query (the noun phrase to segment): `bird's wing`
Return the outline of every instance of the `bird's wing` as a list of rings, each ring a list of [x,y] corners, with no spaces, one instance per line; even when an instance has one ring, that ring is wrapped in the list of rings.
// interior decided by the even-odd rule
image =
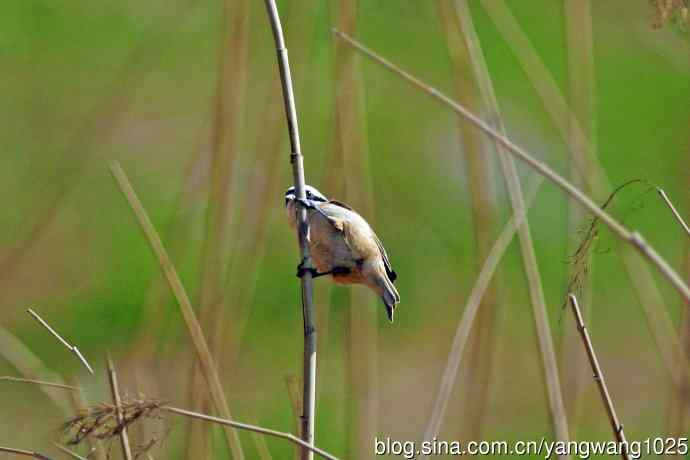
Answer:
[[[382,257],[387,275],[390,281],[393,282],[397,279],[398,275],[393,269],[387,254],[383,245],[377,236],[372,230],[372,234],[375,240]]]
[[[342,202],[335,200],[329,200],[329,203],[346,209],[352,211],[354,211],[353,208],[346,204]]]
[[[387,275],[390,281],[393,282],[397,279],[398,275],[393,269],[385,249],[379,238],[372,230],[371,233],[375,241],[381,256],[382,257]],[[343,220],[335,216],[329,215],[321,211],[324,216],[334,225],[334,227],[340,231],[344,231]],[[335,200],[330,200],[329,203],[352,212],[355,212],[349,205]]]
[[[344,226],[348,211],[349,212],[355,212],[352,208],[343,203],[335,201],[330,201],[322,204],[316,204],[315,208],[320,214],[340,232],[344,232]],[[346,212],[339,211],[338,208],[334,209],[327,206],[331,204],[338,207],[346,210]]]

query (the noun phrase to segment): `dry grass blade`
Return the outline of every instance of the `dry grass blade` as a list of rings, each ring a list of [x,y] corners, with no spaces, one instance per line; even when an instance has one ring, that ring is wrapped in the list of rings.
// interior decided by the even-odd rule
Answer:
[[[673,204],[668,197],[666,193],[662,188],[656,187],[656,190],[662,199],[669,208],[678,222],[682,227],[685,231],[688,236],[690,236],[690,229]]]
[[[534,245],[527,218],[517,228],[524,270],[527,280],[536,329],[544,379],[546,386],[550,413],[555,437],[561,441],[567,441],[569,437],[567,417],[563,400],[553,340],[549,324],[543,287]],[[458,21],[467,47],[473,73],[488,112],[488,117],[493,123],[493,129],[505,139],[507,133],[480,42],[474,26],[468,4],[465,0],[455,0]],[[506,146],[494,138],[495,147],[498,152],[504,179],[507,187],[514,215],[522,215],[525,211],[524,196],[514,160],[508,153]]]
[[[512,51],[541,99],[547,112],[563,138],[567,143],[573,136],[577,137],[577,143],[585,148],[570,152],[575,163],[595,196],[606,196],[613,188],[602,165],[594,154],[589,140],[577,121],[577,116],[570,113],[570,109],[556,81],[514,16],[504,0],[481,0],[481,4]],[[687,357],[683,350],[663,297],[657,285],[649,266],[643,263],[643,259],[650,256],[641,253],[640,247],[634,245],[620,247],[621,256],[635,293],[644,311],[649,327],[666,368],[676,385],[690,373]],[[684,295],[685,303],[690,303]]]
[[[31,457],[43,460],[51,460],[50,458],[37,452],[26,450],[21,449],[17,449],[6,447],[0,446],[0,452],[3,452],[16,455],[21,456]]]
[[[594,379],[598,387],[607,412],[612,429],[615,437],[622,447],[621,455],[624,460],[629,460],[629,454],[627,450],[628,443],[623,430],[623,426],[620,422],[615,411],[605,380],[604,376],[593,348],[588,331],[585,326],[579,307],[576,296],[572,294],[568,295],[573,313],[577,322],[578,329],[592,369],[594,373]]]
[[[435,400],[431,416],[427,424],[424,439],[433,439],[439,432],[461,363],[466,344],[478,309],[484,294],[506,250],[513,239],[518,227],[526,217],[525,213],[529,205],[521,215],[513,215],[492,247],[476,280],[464,309],[453,340],[447,362],[441,380],[440,387]],[[539,178],[533,189],[528,194],[527,202],[531,204],[543,180]]]
[[[113,175],[134,213],[154,252],[176,298],[198,358],[216,410],[224,417],[231,418],[230,413],[214,360],[210,353],[207,343],[188,296],[174,267],[154,227],[119,163],[112,161],[110,168]],[[235,430],[229,428],[224,431],[226,440],[235,460],[242,460],[244,457],[238,435]]]
[[[0,356],[15,368],[25,378],[34,380],[47,381],[64,384],[64,382],[60,375],[53,372],[20,340],[15,336],[4,328],[0,327]],[[61,389],[55,388],[51,386],[41,385],[36,386],[60,409],[63,414],[69,414],[71,411],[71,405],[69,401],[69,394]]]
[[[26,310],[30,315],[52,334],[52,335],[70,351],[75,354],[80,361],[87,369],[93,375],[93,370],[89,363],[86,360],[77,347],[70,344],[62,337],[44,320],[33,310],[30,308]]]
[[[76,453],[57,443],[53,443],[54,446],[61,451],[72,458],[79,460],[87,460],[86,458]]]
[[[312,273],[313,268],[307,239],[308,227],[306,207],[297,206],[297,230],[302,261],[300,266],[305,270],[301,276],[302,301],[304,324],[303,394],[302,437],[308,445],[313,445],[314,441],[316,389],[316,330],[314,322],[313,282]],[[288,57],[278,10],[274,0],[265,0],[266,7],[275,43],[280,74],[283,91],[284,102],[291,147],[291,155],[290,159],[293,167],[293,178],[296,198],[302,201],[306,200],[304,166],[301,150],[296,108]],[[313,460],[313,453],[310,449],[302,448],[302,460]]]
[[[60,388],[75,391],[82,391],[79,387],[72,386],[59,383],[50,382],[32,379],[22,378],[10,376],[0,376],[0,381],[7,381],[21,383],[26,383],[57,388]]]
[[[430,96],[448,106],[457,113],[464,117],[497,142],[508,152],[525,163],[538,173],[546,178],[602,221],[617,237],[630,245],[640,254],[655,266],[685,300],[690,302],[690,288],[678,274],[643,238],[638,232],[628,230],[608,213],[600,209],[594,201],[545,164],[537,160],[526,151],[514,143],[477,116],[447,96],[391,63],[340,31],[333,30],[337,36],[370,58],[424,91]]]
[[[285,439],[298,445],[312,453],[315,453],[328,460],[338,460],[338,458],[319,448],[314,446],[291,434],[257,426],[210,416],[168,406],[161,406],[160,409],[164,411],[219,424],[224,425],[265,435]]]
[[[127,428],[124,424],[124,414],[121,405],[121,400],[118,383],[117,374],[111,357],[108,353],[107,360],[107,367],[109,383],[116,411],[117,421],[121,427],[119,434],[123,455],[126,460],[132,460],[132,455]]]
[[[464,389],[464,394],[461,400],[464,422],[460,429],[468,439],[480,439],[487,412],[487,406],[491,389],[491,376],[496,345],[500,305],[499,298],[500,268],[483,296],[468,344],[466,370],[463,374],[464,380],[461,384]],[[485,142],[485,136],[462,118],[457,118],[458,132],[457,138],[458,152],[465,166],[465,178],[470,192],[477,272],[486,258],[498,231],[499,216],[496,195],[496,179],[492,158],[484,151],[492,146]],[[454,13],[456,8],[467,8],[464,4],[447,1],[435,1],[438,18],[444,30],[452,68],[456,96],[461,104],[478,113],[484,110],[485,105],[476,78],[472,78],[473,64],[467,40],[463,37],[464,24],[458,23],[458,15],[465,12]]]

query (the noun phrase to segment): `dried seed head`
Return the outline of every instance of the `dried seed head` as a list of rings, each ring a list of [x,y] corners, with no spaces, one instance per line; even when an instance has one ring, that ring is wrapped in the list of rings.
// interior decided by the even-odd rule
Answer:
[[[78,415],[66,422],[62,428],[64,442],[69,445],[76,445],[88,438],[102,440],[110,440],[120,434],[123,430],[139,420],[162,420],[159,410],[163,403],[158,400],[148,399],[135,399],[131,400],[123,400],[121,404],[123,416],[123,421],[119,423],[116,405],[108,403],[98,404],[85,411],[81,411]],[[135,450],[135,457],[147,452],[164,438],[167,434],[160,436],[155,436],[139,444]]]

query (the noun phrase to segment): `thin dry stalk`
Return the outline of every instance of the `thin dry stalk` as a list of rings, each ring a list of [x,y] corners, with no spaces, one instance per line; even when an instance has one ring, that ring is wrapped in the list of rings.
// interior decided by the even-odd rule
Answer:
[[[60,388],[75,391],[82,391],[79,387],[72,386],[59,383],[50,382],[32,379],[21,378],[17,377],[9,376],[0,376],[0,381],[7,381],[21,383],[26,383],[57,388]]]
[[[51,460],[50,458],[37,452],[27,450],[10,448],[8,447],[4,447],[0,446],[0,452],[4,452],[21,456],[31,457],[44,460]]]
[[[567,289],[570,294],[577,295],[587,294],[587,307],[591,311],[591,289],[585,291],[584,287],[589,281],[591,274],[593,248],[599,231],[599,220],[595,217],[590,219],[583,237],[570,259],[571,271]],[[585,384],[585,373],[582,366],[586,366],[583,356],[575,351],[579,346],[575,331],[572,327],[572,333],[565,331],[563,350],[563,361],[572,363],[563,369],[564,374],[568,375],[567,382],[571,383],[570,397],[566,400],[570,401],[571,429],[577,426],[581,414],[581,403],[584,396]],[[627,182],[617,187],[602,205],[602,209],[608,208],[616,197],[623,189],[632,184],[645,182],[636,179]],[[569,301],[567,295],[562,305],[564,309]]]
[[[500,0],[482,1],[481,3],[507,44],[512,50],[542,101],[546,110],[564,140],[568,143],[575,135],[578,145],[587,147],[580,150],[571,150],[572,158],[595,196],[605,196],[613,188],[603,168],[597,158],[584,131],[577,122],[577,117],[572,115],[569,107],[557,83],[504,1]],[[632,282],[633,288],[644,310],[649,327],[667,370],[676,384],[690,372],[687,361],[663,298],[648,266],[641,261],[645,257],[649,258],[655,256],[639,253],[643,250],[637,245],[620,247],[623,262]],[[687,296],[683,295],[684,299],[687,303]]]
[[[569,437],[566,413],[562,395],[555,351],[546,309],[546,303],[537,260],[528,220],[526,218],[518,227],[518,234],[524,269],[527,279],[535,322],[549,404],[551,419],[555,436],[559,441],[567,441]],[[488,117],[493,123],[495,131],[505,139],[507,135],[491,79],[467,3],[463,0],[455,0],[456,11],[461,30],[466,43],[475,78],[488,111]],[[495,138],[495,147],[498,152],[503,174],[510,197],[513,212],[516,216],[524,213],[524,197],[514,161],[507,153],[506,147]]]
[[[342,173],[344,177],[346,202],[372,222],[374,218],[374,202],[369,164],[369,148],[364,106],[365,95],[361,79],[359,56],[349,47],[337,43],[335,62],[336,143],[339,156],[342,160]],[[348,348],[349,364],[348,370],[350,415],[349,456],[353,458],[365,458],[370,456],[372,433],[378,432],[378,338],[377,317],[380,311],[372,305],[373,299],[365,290],[355,289],[350,292]],[[356,35],[357,24],[358,2],[340,0],[339,5],[338,27],[351,35]]]
[[[685,300],[690,302],[690,288],[672,267],[644,239],[639,232],[629,230],[608,213],[600,209],[594,201],[545,164],[535,159],[525,150],[515,144],[508,138],[501,134],[484,121],[447,96],[391,63],[350,37],[334,29],[335,34],[340,38],[392,72],[400,76],[432,97],[448,106],[457,113],[469,120],[479,129],[492,138],[502,146],[504,151],[509,153],[524,162],[538,173],[546,178],[602,221],[617,237],[630,245],[640,254],[655,266]]]
[[[117,162],[112,162],[110,166],[111,172],[133,211],[165,275],[171,289],[175,296],[195,349],[198,358],[216,410],[225,418],[231,418],[227,402],[214,360],[209,350],[207,343],[188,296],[160,238],[130,183],[125,173]],[[227,428],[224,432],[226,441],[232,453],[234,459],[239,460],[244,458],[240,441],[237,432]]]
[[[87,459],[65,447],[60,444],[56,443],[53,443],[54,446],[61,451],[72,458],[79,460],[87,460]]]
[[[33,310],[30,307],[27,311],[30,315],[52,334],[52,335],[79,359],[81,363],[85,366],[90,373],[93,374],[93,369],[82,354],[77,347],[70,344],[63,338],[44,320]]]
[[[299,243],[302,260],[302,267],[306,270],[301,277],[302,299],[304,322],[304,338],[303,393],[302,437],[308,445],[313,445],[314,441],[316,386],[316,329],[314,323],[313,282],[311,270],[313,269],[307,238],[308,232],[307,209],[299,205],[296,212]],[[293,167],[293,175],[296,197],[300,200],[306,199],[303,159],[301,152],[298,123],[288,57],[277,7],[274,0],[265,0],[267,10],[275,42],[283,92],[288,129],[290,137],[291,151],[290,159]],[[305,448],[302,452],[302,460],[313,460],[313,452]]]
[[[594,373],[594,379],[599,389],[614,435],[620,446],[622,446],[621,455],[624,460],[629,460],[629,454],[626,449],[628,444],[623,430],[623,426],[620,422],[615,411],[605,380],[604,376],[594,351],[588,331],[584,323],[579,307],[576,296],[572,294],[568,294],[573,313],[576,320],[578,329],[592,369]]]
[[[6,360],[25,378],[33,380],[56,382],[54,383],[65,384],[62,378],[57,374],[53,372],[20,340],[4,328],[0,327],[0,355]],[[68,395],[63,389],[44,385],[37,386],[48,398],[63,414],[69,414],[71,410],[71,406]]]
[[[473,323],[485,292],[505,252],[513,239],[518,227],[526,218],[526,213],[544,179],[538,178],[533,190],[529,190],[527,201],[528,205],[521,214],[514,214],[508,222],[493,245],[481,269],[463,310],[462,316],[458,324],[441,380],[440,386],[435,399],[431,416],[427,424],[424,439],[431,439],[438,434],[452,393],[464,353],[465,347],[472,328]]]
[[[121,404],[121,399],[118,384],[117,374],[111,357],[109,353],[106,360],[107,364],[108,378],[113,400],[115,407],[118,424],[123,427],[119,432],[119,436],[124,458],[127,460],[132,460],[132,453],[128,435],[127,428],[124,424],[124,416]]]
[[[685,231],[688,236],[690,236],[690,229],[673,204],[668,197],[665,191],[661,187],[656,187],[656,191],[661,197],[664,202],[669,208],[678,222],[682,227]]]
[[[178,408],[167,406],[161,406],[160,410],[214,423],[239,429],[279,438],[287,440],[314,454],[315,453],[328,460],[338,460],[338,458],[317,447],[316,447],[289,433],[282,432],[257,426],[220,418],[197,413]]]
[[[596,111],[595,96],[591,4],[590,0],[573,1],[564,1],[569,80],[569,102],[572,109],[569,122],[570,126],[569,149],[572,156],[585,149],[595,149],[595,117]],[[579,345],[575,329],[568,324],[562,327],[561,362],[571,364],[561,368],[564,398],[568,410],[570,432],[573,438],[577,438],[576,431],[579,424],[585,387],[586,365],[584,357],[574,351]],[[586,214],[572,200],[569,204],[569,235],[577,234],[586,218]],[[592,193],[576,163],[572,159],[569,163],[570,178],[575,186]],[[581,278],[582,286],[590,286],[593,273],[593,262],[590,257],[586,262],[586,268]],[[592,289],[587,289],[582,297],[584,312],[590,312],[592,303]],[[589,142],[581,142],[580,123],[584,129]],[[571,273],[577,268],[571,267]],[[593,155],[593,151],[586,154]]]
[[[462,413],[466,414],[464,427],[467,439],[480,439],[484,422],[490,390],[490,375],[492,370],[496,337],[495,329],[498,313],[498,290],[500,273],[496,273],[484,295],[474,325],[469,345],[467,371],[465,375]],[[485,137],[463,118],[458,120],[460,150],[466,164],[466,178],[471,195],[476,252],[476,270],[480,269],[489,252],[497,231],[498,213],[493,166],[490,157],[485,154]],[[472,57],[463,36],[461,24],[457,21],[458,15],[467,13],[465,4],[453,4],[445,0],[435,2],[439,18],[444,30],[452,67],[458,101],[476,113],[482,112],[484,105],[480,91],[473,73]],[[464,10],[456,15],[455,8]]]

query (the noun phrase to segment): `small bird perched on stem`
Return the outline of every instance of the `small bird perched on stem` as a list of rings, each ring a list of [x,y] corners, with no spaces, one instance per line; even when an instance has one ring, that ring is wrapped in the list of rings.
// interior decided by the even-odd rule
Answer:
[[[314,187],[306,185],[306,199],[301,201],[296,198],[295,187],[290,187],[285,194],[285,202],[290,226],[295,230],[296,224],[296,206],[298,202],[306,208],[309,228],[308,236],[309,248],[316,270],[304,268],[302,262],[298,268],[297,276],[301,277],[305,271],[311,270],[313,278],[331,274],[333,281],[342,284],[364,284],[376,292],[381,298],[385,306],[389,320],[393,322],[395,307],[400,301],[400,297],[393,283],[397,278],[397,274],[392,268],[386,252],[381,242],[369,225],[361,216],[346,204],[328,199]]]

